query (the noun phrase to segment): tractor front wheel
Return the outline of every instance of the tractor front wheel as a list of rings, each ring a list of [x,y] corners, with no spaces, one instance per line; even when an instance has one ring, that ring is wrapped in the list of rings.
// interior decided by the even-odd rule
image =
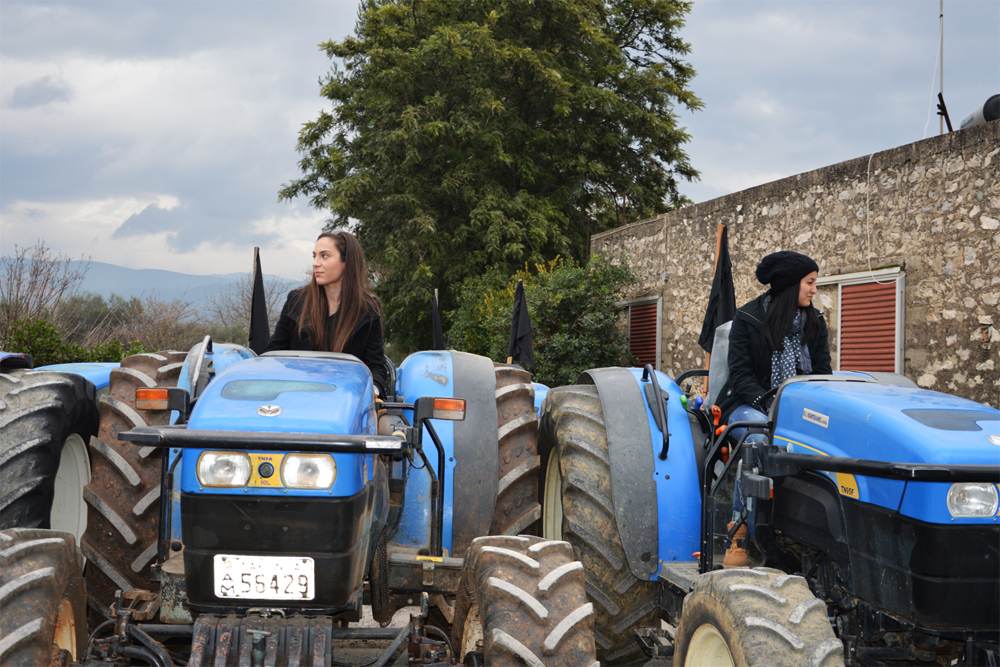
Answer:
[[[582,564],[575,560],[572,548],[568,543],[529,536],[494,536],[476,538],[467,552],[457,600],[453,635],[456,658],[468,665],[489,665],[494,667],[537,666],[596,667],[593,634],[593,605],[587,602]]]
[[[129,591],[135,589],[158,590],[158,584],[151,577],[151,567],[157,556],[159,513],[164,450],[138,446],[118,440],[118,433],[142,426],[167,425],[170,411],[152,412],[136,409],[135,389],[162,386],[175,386],[183,359],[182,353],[135,354],[124,359],[120,367],[110,373],[110,393],[99,401],[100,427],[98,435],[91,440],[91,455],[93,462],[93,477],[82,494],[88,506],[87,530],[81,541],[81,549],[88,560],[87,585],[90,605],[99,614],[107,618],[116,590]]]
[[[37,667],[41,665],[65,664],[82,658],[87,634],[85,587],[81,576],[82,560],[72,535],[67,533],[38,529],[19,528],[0,532],[0,606],[4,610],[0,617],[0,663],[6,667]],[[69,654],[70,660],[64,661],[63,650]]]
[[[675,640],[675,664],[681,667],[707,667],[745,665],[809,665],[815,667],[844,667],[843,644],[835,636],[827,615],[826,604],[813,596],[804,578],[768,568],[734,568],[705,574],[698,579],[692,591],[684,600],[682,613]]]

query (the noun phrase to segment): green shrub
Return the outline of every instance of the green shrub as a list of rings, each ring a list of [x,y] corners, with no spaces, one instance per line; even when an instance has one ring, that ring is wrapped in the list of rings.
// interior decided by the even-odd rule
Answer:
[[[552,387],[576,383],[580,372],[587,369],[629,363],[627,334],[617,325],[622,308],[616,305],[626,288],[635,282],[635,276],[624,266],[613,265],[605,258],[595,257],[584,267],[577,266],[570,260],[555,259],[547,265],[536,265],[534,273],[526,269],[512,276],[496,269],[466,281],[460,291],[458,309],[453,313],[448,339],[452,347],[489,357],[496,361],[506,361],[515,290],[519,278],[523,281],[531,321],[536,380]]]
[[[141,344],[136,341],[125,343],[116,340],[100,344],[88,349],[72,343],[64,343],[56,326],[44,320],[38,319],[26,319],[13,322],[10,327],[8,339],[3,342],[3,348],[7,351],[31,354],[35,367],[59,363],[98,362],[119,362],[126,356],[148,352]]]

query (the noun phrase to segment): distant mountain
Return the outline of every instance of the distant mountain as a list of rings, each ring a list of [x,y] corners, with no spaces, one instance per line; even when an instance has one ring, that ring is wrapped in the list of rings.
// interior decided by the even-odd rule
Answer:
[[[179,298],[191,303],[194,309],[198,310],[208,297],[218,292],[247,275],[239,273],[199,275],[154,269],[131,269],[103,262],[90,261],[80,292],[93,292],[107,298],[113,293],[126,298],[135,297],[144,298],[154,295],[159,299],[170,301]],[[265,285],[271,281],[287,281],[274,275],[264,275]],[[73,261],[70,266],[77,270],[83,262]]]

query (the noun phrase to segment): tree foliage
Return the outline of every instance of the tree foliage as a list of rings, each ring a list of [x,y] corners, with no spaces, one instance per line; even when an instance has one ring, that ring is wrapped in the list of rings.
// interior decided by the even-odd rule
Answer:
[[[371,0],[362,4],[354,36],[321,45],[335,65],[322,84],[322,94],[333,106],[303,127],[298,141],[303,176],[280,190],[283,200],[307,195],[314,206],[331,211],[330,226],[354,225],[376,277],[391,340],[404,349],[428,344],[431,289],[440,288],[443,307],[453,307],[456,286],[493,265],[509,273],[526,264],[545,263],[558,255],[585,260],[589,234],[671,208],[684,201],[677,188],[678,180],[697,177],[682,148],[689,136],[678,126],[674,107],[700,108],[701,103],[687,88],[694,72],[683,59],[690,48],[676,35],[691,4],[680,0],[549,0],[544,2],[421,0]]]
[[[53,313],[63,337],[70,343],[88,347],[104,342],[113,337],[115,332],[134,318],[141,317],[144,310],[143,302],[136,296],[128,298],[112,293],[106,301],[99,293],[87,292],[82,294],[76,294],[65,300]]]
[[[515,290],[518,279],[523,280],[530,319],[537,381],[553,386],[575,384],[581,371],[591,368],[628,364],[627,336],[619,325],[620,307],[615,304],[635,279],[627,267],[610,264],[605,258],[595,257],[583,268],[571,260],[556,259],[531,271],[526,268],[512,275],[496,268],[481,276],[470,278],[462,287],[448,340],[452,347],[489,357],[496,361],[505,361],[508,347]]]

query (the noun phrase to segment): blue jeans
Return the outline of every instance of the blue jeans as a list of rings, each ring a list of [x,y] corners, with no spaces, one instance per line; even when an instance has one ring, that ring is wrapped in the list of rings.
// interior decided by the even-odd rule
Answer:
[[[734,410],[730,416],[728,421],[731,423],[741,421],[748,421],[765,423],[768,419],[767,415],[745,403]],[[766,434],[757,432],[747,436],[746,443],[762,443],[766,442]],[[732,437],[737,441],[747,432],[747,428],[736,428],[731,431]]]
[[[768,418],[766,414],[745,403],[733,411],[729,418],[729,423],[744,421],[767,423]],[[743,510],[743,496],[740,481],[737,476],[733,497],[733,521],[738,521]],[[744,443],[766,443],[766,437],[765,433],[755,432],[749,434]],[[744,428],[736,428],[731,431],[733,439],[738,441],[748,429]]]

